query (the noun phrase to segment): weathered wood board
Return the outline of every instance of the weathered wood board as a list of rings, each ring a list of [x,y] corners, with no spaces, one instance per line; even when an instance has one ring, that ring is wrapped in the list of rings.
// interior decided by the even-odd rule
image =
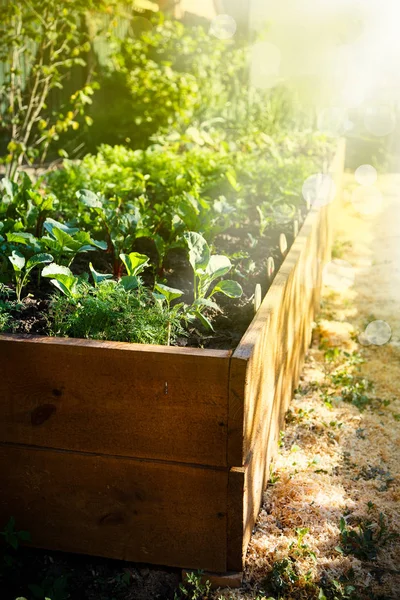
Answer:
[[[158,348],[136,344],[97,342],[86,340],[69,340],[28,336],[0,336],[0,357],[2,373],[0,415],[0,441],[61,449],[217,466],[226,466],[227,422],[227,390],[230,352]]]
[[[186,565],[190,568],[204,568],[223,572],[226,567],[226,503],[227,471],[155,461],[146,461],[106,456],[102,456],[0,444],[0,516],[14,516],[19,528],[29,530],[34,544],[40,547],[173,566]]]

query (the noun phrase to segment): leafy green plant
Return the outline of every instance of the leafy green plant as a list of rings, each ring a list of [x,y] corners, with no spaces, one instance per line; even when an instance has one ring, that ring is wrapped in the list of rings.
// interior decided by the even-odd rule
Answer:
[[[46,217],[50,212],[55,210],[58,205],[58,200],[53,194],[45,193],[38,188],[38,183],[34,184],[29,176],[24,172],[18,174],[17,181],[12,181],[5,176],[0,183],[0,216],[8,222],[6,230],[11,231],[23,230],[39,237],[42,233],[43,223]]]
[[[293,560],[289,558],[283,558],[283,559],[275,562],[271,571],[267,578],[267,582],[273,592],[280,594],[283,594],[299,581],[299,576],[295,569],[295,564]]]
[[[183,303],[177,303],[172,307],[170,303],[184,295],[182,291],[174,288],[172,288],[160,283],[156,283],[153,294],[157,300],[165,301],[167,305],[167,310],[170,317],[168,324],[168,332],[167,345],[170,345],[171,335],[171,327],[173,322],[179,319],[183,319],[187,316],[185,310],[187,306]]]
[[[18,251],[14,250],[8,258],[12,265],[14,273],[15,285],[15,290],[18,302],[21,302],[22,289],[27,285],[32,270],[36,267],[53,262],[53,255],[42,253],[33,255],[27,261],[23,254]]]
[[[357,529],[350,528],[347,524],[345,518],[341,516],[340,523],[340,539],[341,545],[336,548],[338,552],[346,555],[351,554],[362,560],[366,560],[373,561],[377,559],[379,547],[384,545],[398,536],[394,533],[389,532],[387,524],[384,516],[381,512],[377,523],[365,518],[360,520]]]
[[[77,300],[80,296],[80,292],[78,286],[78,279],[71,271],[68,267],[62,266],[55,263],[51,263],[41,271],[43,277],[51,278],[51,283],[71,301]]]
[[[128,291],[135,289],[139,286],[141,282],[138,276],[145,269],[149,262],[149,258],[145,255],[135,252],[131,252],[129,255],[125,254],[120,254],[120,258],[126,269],[127,275],[121,277],[120,281],[125,290]]]
[[[48,234],[42,237],[40,241],[52,252],[57,263],[61,263],[65,262],[66,266],[70,266],[77,254],[89,251],[93,251],[97,249],[106,250],[107,246],[105,242],[93,240],[88,232],[81,231],[77,228],[66,225],[51,218],[47,218],[44,223],[44,228]]]
[[[4,70],[4,77],[0,92],[0,103],[3,108],[0,124],[7,137],[7,153],[5,157],[6,173],[10,179],[14,180],[18,169],[24,161],[40,160],[44,161],[50,144],[57,139],[66,130],[79,128],[78,115],[84,116],[86,108],[91,102],[94,87],[88,81],[79,89],[73,92],[66,107],[50,110],[49,101],[55,89],[64,89],[66,75],[73,68],[81,68],[86,66],[86,55],[90,48],[89,40],[82,30],[82,24],[87,10],[96,4],[99,8],[102,3],[86,2],[75,0],[55,2],[51,0],[31,0],[27,2],[5,2],[0,14],[0,62],[10,66]]]
[[[67,600],[71,597],[68,591],[68,577],[65,575],[58,576],[47,574],[39,584],[29,584],[28,589],[32,594],[34,599],[41,600]]]
[[[141,215],[138,204],[123,202],[122,198],[115,197],[110,199],[85,189],[81,189],[76,193],[78,200],[85,208],[89,208],[101,221],[105,234],[107,240],[105,246],[108,252],[113,255],[113,276],[120,279],[122,273],[123,263],[121,256],[126,252],[130,252],[134,242],[140,231],[141,236],[149,233],[142,225]]]
[[[204,581],[203,572],[199,571],[197,572],[189,572],[185,574],[185,580],[179,584],[178,589],[175,593],[174,600],[208,600],[211,589],[211,585],[208,580]]]
[[[4,527],[3,531],[0,531],[0,535],[3,539],[6,546],[6,550],[3,555],[3,564],[0,563],[0,575],[2,570],[3,566],[7,569],[11,567],[15,564],[15,552],[17,552],[20,546],[21,542],[31,542],[30,532],[16,529],[15,517],[11,517]]]
[[[193,270],[194,281],[193,282],[193,289],[194,301],[191,307],[192,312],[196,315],[205,327],[212,329],[212,325],[209,319],[201,312],[206,308],[210,308],[215,310],[219,310],[218,305],[210,299],[217,293],[222,293],[230,298],[238,298],[242,295],[243,291],[239,283],[232,280],[221,280],[213,285],[211,289],[210,288],[214,281],[226,275],[231,269],[232,265],[228,257],[221,255],[211,255],[210,249],[205,239],[199,234],[195,232],[189,232],[184,234],[188,249],[189,262]]]
[[[4,528],[4,530],[0,532],[0,536],[4,539],[5,543],[10,546],[14,550],[18,550],[20,542],[28,541],[28,543],[31,539],[29,532],[21,530],[16,530],[16,525],[15,518],[11,517]]]

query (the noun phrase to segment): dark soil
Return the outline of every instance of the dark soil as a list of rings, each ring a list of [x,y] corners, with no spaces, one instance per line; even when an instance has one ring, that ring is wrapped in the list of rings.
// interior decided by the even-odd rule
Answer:
[[[12,564],[8,566],[3,565],[0,558],[0,583],[2,600],[14,600],[18,597],[35,598],[47,597],[56,600],[173,600],[180,578],[180,570],[160,568],[106,559],[45,551],[21,547],[12,557]]]
[[[217,349],[232,349],[237,346],[254,316],[254,296],[256,285],[261,284],[262,296],[266,294],[294,239],[294,230],[293,223],[284,223],[274,230],[267,231],[260,240],[256,228],[247,224],[241,228],[227,231],[217,237],[212,248],[213,253],[229,255],[234,267],[227,277],[238,280],[244,290],[240,299],[231,299],[220,294],[215,298],[222,312],[209,313],[215,331],[206,330],[200,325],[189,329],[187,337],[179,337],[176,345]],[[54,289],[49,282],[41,281],[41,293],[36,287],[33,283],[26,289],[22,307],[11,312],[12,320],[12,329],[13,333],[49,335],[49,301]],[[190,304],[193,298],[193,276],[185,250],[177,248],[170,251],[166,257],[161,273],[169,286],[182,290],[184,294],[180,300]],[[99,251],[78,255],[70,269],[77,275],[88,273],[90,261],[99,272],[112,272],[112,262],[110,254]],[[143,238],[138,240],[133,250],[148,255],[153,263],[157,262],[157,254],[153,241]],[[150,287],[154,284],[155,275],[153,267],[143,274],[144,283]],[[282,252],[279,245],[280,236],[282,232],[286,236],[287,250]],[[267,262],[272,257],[274,265],[273,275],[268,277]],[[298,220],[302,220],[305,215],[298,215]]]

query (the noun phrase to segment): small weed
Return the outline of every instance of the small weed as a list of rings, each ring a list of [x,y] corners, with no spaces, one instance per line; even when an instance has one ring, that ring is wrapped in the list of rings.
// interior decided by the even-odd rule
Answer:
[[[202,570],[197,572],[191,572],[186,574],[185,581],[181,582],[174,596],[174,600],[207,600],[212,586],[208,580],[203,583],[203,574]]]
[[[268,576],[267,581],[273,592],[280,594],[287,591],[298,582],[300,576],[296,573],[294,560],[289,558],[285,558],[274,563],[272,570]]]
[[[280,431],[279,434],[279,438],[278,445],[281,449],[284,445],[285,433],[284,431]]]
[[[362,519],[359,523],[357,529],[352,529],[348,527],[344,516],[340,521],[340,537],[341,545],[336,548],[340,553],[347,555],[351,554],[362,560],[366,560],[371,561],[376,560],[379,548],[395,538],[397,534],[389,532],[384,516],[381,512],[377,524],[368,519]],[[368,503],[369,512],[372,509],[373,503]]]
[[[341,240],[337,239],[333,241],[332,252],[332,259],[339,258],[343,258],[343,257],[348,251],[352,249],[353,245],[351,241],[349,240]]]
[[[280,477],[280,476],[278,472],[273,470],[272,465],[271,466],[270,471],[270,475],[268,483],[270,485],[274,485],[279,481]]]
[[[3,538],[7,546],[11,547],[13,551],[17,551],[20,545],[20,542],[26,541],[30,541],[31,539],[30,533],[26,531],[17,531],[15,527],[16,523],[14,517],[11,517],[6,525],[4,529],[0,534]],[[7,566],[12,563],[12,557],[7,554],[4,557],[4,562]]]
[[[35,600],[43,600],[44,597],[52,600],[66,600],[71,596],[67,590],[67,576],[55,576],[47,575],[41,582],[39,585],[33,584],[28,585],[28,588]]]

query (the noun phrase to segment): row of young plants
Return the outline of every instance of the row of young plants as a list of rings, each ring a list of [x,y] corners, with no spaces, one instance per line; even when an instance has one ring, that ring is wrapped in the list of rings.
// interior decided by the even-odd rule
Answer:
[[[124,147],[102,146],[97,154],[76,162],[66,161],[63,167],[34,182],[23,172],[16,183],[4,177],[1,183],[0,228],[0,275],[1,279],[0,308],[2,331],[30,331],[55,335],[159,344],[180,343],[190,329],[195,330],[198,340],[213,328],[213,320],[223,309],[222,296],[249,305],[256,280],[265,281],[265,261],[274,249],[274,232],[290,227],[293,220],[301,220],[305,213],[305,202],[301,194],[302,183],[313,172],[320,171],[329,156],[325,141],[309,134],[279,141],[262,134],[241,139],[240,144],[221,139],[221,134],[191,128],[178,139],[162,140],[145,150],[130,150]],[[294,159],[293,146],[300,152]],[[232,279],[223,279],[230,271]]]

